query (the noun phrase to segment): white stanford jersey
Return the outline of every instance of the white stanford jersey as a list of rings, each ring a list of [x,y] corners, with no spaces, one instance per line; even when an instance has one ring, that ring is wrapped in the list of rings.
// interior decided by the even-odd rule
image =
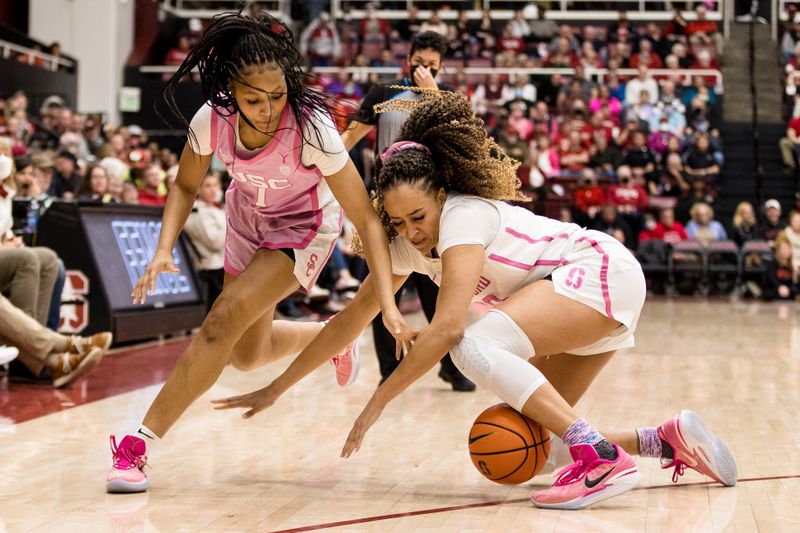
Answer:
[[[632,295],[636,302],[629,302],[617,273],[634,275],[641,279],[641,269],[635,258],[619,241],[603,233],[537,215],[524,208],[512,206],[504,202],[450,193],[443,206],[437,250],[440,257],[450,247],[462,244],[481,244],[484,248],[484,266],[472,299],[492,305],[504,300],[522,287],[552,275],[556,291],[586,304],[630,327],[635,326],[643,299],[643,293]],[[426,258],[402,237],[398,236],[391,244],[393,272],[404,275],[414,271],[426,274],[437,284],[441,284],[442,272],[441,259]],[[616,278],[609,284],[609,273]]]

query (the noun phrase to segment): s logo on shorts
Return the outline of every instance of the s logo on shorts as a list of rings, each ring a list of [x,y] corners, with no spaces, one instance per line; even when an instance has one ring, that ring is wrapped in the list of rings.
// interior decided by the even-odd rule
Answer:
[[[571,268],[565,281],[565,285],[575,290],[579,290],[582,285],[583,279],[586,273],[584,269],[580,267]]]
[[[317,253],[312,253],[308,260],[307,265],[306,276],[310,276],[312,271],[316,268],[316,264],[318,257]]]

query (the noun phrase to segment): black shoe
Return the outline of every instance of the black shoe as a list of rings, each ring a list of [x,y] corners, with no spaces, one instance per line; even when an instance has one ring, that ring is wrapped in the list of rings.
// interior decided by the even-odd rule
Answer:
[[[476,385],[467,378],[461,373],[457,371],[451,373],[446,371],[442,368],[437,375],[444,381],[451,384],[453,391],[466,392],[471,392],[476,390]]]

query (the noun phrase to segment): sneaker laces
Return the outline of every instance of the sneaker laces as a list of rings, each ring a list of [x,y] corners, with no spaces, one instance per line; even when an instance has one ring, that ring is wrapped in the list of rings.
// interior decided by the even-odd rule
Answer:
[[[134,467],[134,466],[140,469],[147,465],[146,461],[141,457],[134,454],[129,447],[124,448],[118,447],[114,434],[110,438],[111,449],[113,457],[113,464],[114,468],[127,469]]]
[[[586,472],[590,469],[590,465],[579,459],[574,463],[566,467],[559,471],[558,476],[553,486],[561,486],[569,484],[576,480],[580,479],[585,476]]]
[[[677,483],[680,476],[684,475],[687,464],[682,461],[678,459],[672,459],[671,462],[665,462],[669,460],[662,461],[661,469],[666,469],[674,467],[672,478],[673,483]]]

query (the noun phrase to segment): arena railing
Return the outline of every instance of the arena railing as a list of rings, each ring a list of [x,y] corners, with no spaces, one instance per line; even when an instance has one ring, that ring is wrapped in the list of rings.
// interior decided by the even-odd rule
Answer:
[[[161,0],[161,7],[164,11],[181,18],[190,18],[195,17],[203,19],[208,19],[224,11],[237,11],[242,8],[243,3],[242,0]],[[260,3],[270,8],[264,10],[269,14],[287,23],[291,21],[291,4],[290,0],[273,0]],[[213,8],[203,7],[212,4],[217,7]],[[277,9],[272,9],[271,6],[277,6]]]
[[[629,20],[636,21],[668,21],[674,17],[673,2],[661,0],[636,0],[632,2],[609,2],[605,0],[581,0],[582,5],[596,4],[598,9],[584,10],[569,9],[569,0],[553,0],[545,14],[546,18],[561,21],[579,20],[614,21],[619,18],[619,11],[624,10]],[[498,20],[513,18],[514,10],[506,7],[513,2],[520,10],[532,3],[527,0],[502,1],[498,0],[481,0],[472,5],[478,4],[481,8],[467,11],[470,19],[480,19],[484,10],[491,10],[492,18]],[[367,16],[366,6],[374,0],[331,0],[331,14],[334,19],[344,18],[346,14],[355,21]],[[405,9],[378,9],[376,15],[387,20],[408,18],[408,10],[419,2],[412,0],[405,0]],[[726,6],[727,2],[718,0],[707,10],[707,19],[715,21],[723,21],[723,12],[732,6]],[[439,18],[446,21],[458,18],[458,10],[443,9],[438,11]],[[432,9],[419,9],[417,15],[419,20],[426,20],[430,17]],[[680,12],[686,20],[696,20],[696,13],[690,10]],[[423,2],[428,5],[436,3],[448,4],[451,0],[434,0]],[[350,6],[350,10],[342,9],[345,3]],[[684,5],[688,2],[675,2],[674,5]],[[618,9],[609,7],[609,3],[617,5]],[[638,8],[630,9],[631,4],[635,4]],[[701,2],[693,2],[695,6]]]
[[[72,70],[76,68],[76,64],[74,61],[61,57],[54,56],[50,54],[3,40],[0,40],[0,54],[5,59],[13,59],[12,54],[14,53],[22,55],[27,55],[27,63],[33,65],[37,58],[42,58],[44,62],[42,68],[54,71],[58,70],[59,66]]]
[[[575,68],[518,68],[496,67],[460,67],[454,70],[448,69],[441,71],[445,75],[452,75],[463,72],[465,75],[476,74],[540,75],[548,76],[556,74],[570,76],[575,74]],[[654,77],[681,75],[683,85],[690,85],[694,76],[711,77],[715,79],[714,89],[717,94],[724,94],[723,77],[721,71],[714,69],[649,69],[648,72]],[[317,74],[335,74],[343,71],[360,74],[386,74],[399,75],[403,72],[401,67],[313,67],[312,71]],[[587,77],[603,84],[606,78],[611,71],[605,68],[585,68],[584,71]],[[618,75],[629,77],[635,77],[638,73],[637,69],[624,68],[614,70]],[[160,72],[161,70],[150,70],[155,67],[142,67],[141,72]]]

